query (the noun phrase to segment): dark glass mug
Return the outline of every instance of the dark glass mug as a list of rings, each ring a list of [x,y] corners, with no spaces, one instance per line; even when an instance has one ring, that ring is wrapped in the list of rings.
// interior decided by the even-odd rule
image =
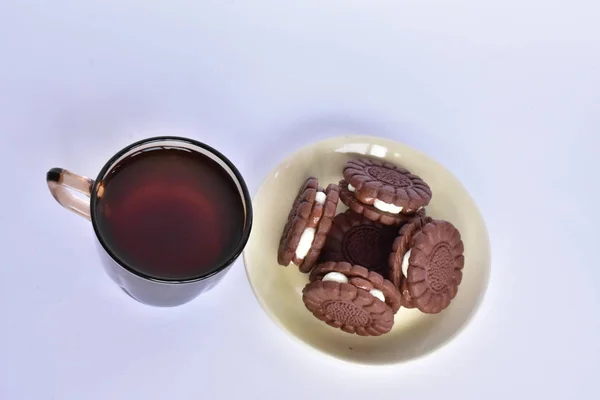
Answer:
[[[105,270],[114,282],[133,298],[142,303],[155,306],[176,306],[186,303],[218,284],[241,253],[248,240],[252,224],[252,205],[246,184],[236,167],[221,153],[207,145],[188,138],[163,136],[145,139],[129,145],[114,155],[103,167],[94,181],[61,168],[53,168],[47,172],[46,180],[53,197],[64,207],[90,220],[96,235],[96,242]],[[179,269],[170,267],[169,259],[175,260]],[[74,191],[84,194],[86,198],[76,195]]]

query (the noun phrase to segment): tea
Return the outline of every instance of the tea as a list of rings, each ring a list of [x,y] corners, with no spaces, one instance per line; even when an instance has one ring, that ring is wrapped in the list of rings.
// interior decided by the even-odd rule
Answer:
[[[146,149],[130,156],[116,165],[104,179],[102,192],[98,192],[96,204],[96,220],[100,235],[113,255],[124,263],[142,274],[155,278],[171,280],[191,279],[209,274],[230,258],[241,240],[244,226],[245,210],[240,192],[230,174],[217,162],[205,155],[184,149],[156,147]]]

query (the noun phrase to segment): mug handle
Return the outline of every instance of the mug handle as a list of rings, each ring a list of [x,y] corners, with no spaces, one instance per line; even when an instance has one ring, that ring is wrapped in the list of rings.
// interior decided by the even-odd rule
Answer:
[[[64,207],[89,220],[91,219],[90,212],[90,201],[94,180],[73,173],[65,169],[59,168],[51,168],[46,175],[46,179],[50,192],[58,203]],[[77,196],[73,192],[75,191],[81,193],[87,197],[87,199]]]

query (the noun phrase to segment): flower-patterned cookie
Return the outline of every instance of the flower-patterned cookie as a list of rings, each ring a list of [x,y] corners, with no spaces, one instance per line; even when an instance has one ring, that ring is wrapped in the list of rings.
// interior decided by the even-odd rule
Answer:
[[[462,270],[464,266],[464,247],[460,233],[450,222],[423,217],[418,218],[402,227],[393,245],[393,250],[389,258],[390,268],[390,278],[402,294],[402,305],[409,308],[414,306],[423,312],[433,314],[438,313],[447,308],[451,301],[456,295],[462,279]]]
[[[355,266],[345,262],[327,262],[316,267],[311,274],[311,281],[303,290],[303,301],[306,307],[315,317],[333,327],[341,329],[345,332],[365,336],[378,336],[389,332],[393,326],[394,320],[394,314],[400,306],[400,294],[390,281],[386,280],[380,275],[363,267]]]
[[[341,197],[344,204],[370,219],[386,224],[397,224],[406,220],[403,216],[415,214],[429,204],[432,194],[430,187],[418,176],[405,169],[383,160],[361,158],[348,161],[345,165],[343,170],[344,182]],[[347,196],[349,191],[353,196]]]
[[[301,271],[306,273],[310,271],[318,259],[320,253],[332,224],[332,219],[335,214],[339,197],[339,188],[335,185],[329,185],[325,191],[318,186],[318,180],[310,176],[301,187],[294,201],[282,233],[278,250],[278,264],[286,266],[293,262]]]
[[[375,222],[351,210],[348,210],[335,216],[332,227],[327,237],[321,256],[321,261],[345,261],[355,265],[361,265],[384,276],[388,276],[388,256],[398,231],[397,227],[385,225]]]

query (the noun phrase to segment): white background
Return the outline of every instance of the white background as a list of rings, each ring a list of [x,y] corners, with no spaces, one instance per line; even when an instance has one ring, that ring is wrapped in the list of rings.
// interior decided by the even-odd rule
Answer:
[[[599,182],[600,88],[600,6],[596,0],[413,0],[263,0],[0,0],[0,304],[0,400],[71,399],[75,400],[275,398],[414,399],[599,398],[600,340]],[[150,308],[130,300],[104,273],[96,256],[90,223],[60,208],[49,195],[44,179],[46,170],[57,165],[92,177],[118,149],[156,129],[186,134],[218,147],[240,167],[253,193],[269,170],[297,147],[332,134],[353,132],[389,136],[424,151],[450,168],[472,193],[487,221],[493,248],[492,278],[486,299],[474,322],[452,344],[417,362],[385,369],[359,368],[321,356],[290,339],[267,318],[253,297],[240,259],[220,286],[190,304],[174,309]]]

